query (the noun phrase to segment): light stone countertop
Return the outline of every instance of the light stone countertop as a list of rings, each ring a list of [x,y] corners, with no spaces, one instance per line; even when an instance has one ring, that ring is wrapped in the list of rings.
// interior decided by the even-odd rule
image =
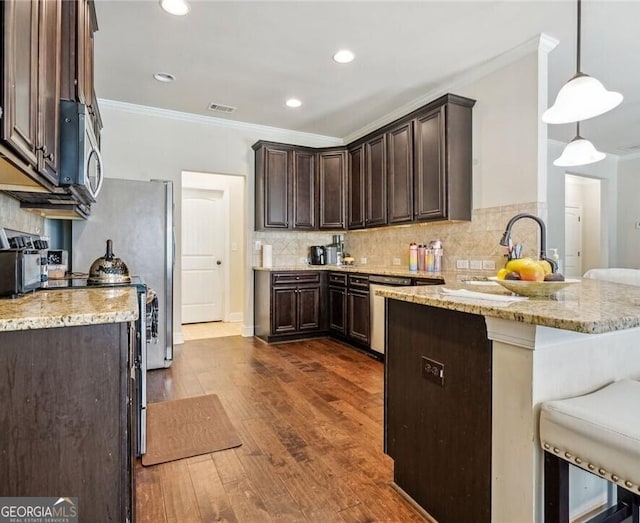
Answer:
[[[507,303],[496,302],[446,295],[442,291],[443,286],[409,287],[391,287],[378,290],[376,294],[387,298],[486,316],[590,334],[597,334],[640,327],[640,287],[587,279],[564,288],[550,298],[532,298],[522,301]],[[499,286],[482,286],[449,280],[444,287],[452,289],[466,289],[471,291],[511,296],[511,292]]]
[[[12,331],[124,322],[135,321],[138,317],[138,309],[137,296],[135,287],[118,288],[72,289],[39,291],[14,299],[6,298],[0,299],[0,331]]]
[[[294,266],[264,267],[254,267],[253,269],[257,271],[285,272],[286,271],[326,271],[381,275],[407,277],[421,278],[442,279],[457,273],[440,273],[421,271],[410,271],[402,266],[347,265],[298,265]],[[477,271],[478,276],[482,275],[481,271]],[[496,274],[493,270],[489,275]]]

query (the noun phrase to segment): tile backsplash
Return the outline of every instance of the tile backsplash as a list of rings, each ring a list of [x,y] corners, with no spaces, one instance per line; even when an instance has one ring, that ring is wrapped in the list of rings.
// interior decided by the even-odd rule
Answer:
[[[425,244],[434,239],[442,240],[444,250],[442,270],[456,270],[456,260],[483,261],[493,261],[496,268],[502,267],[506,260],[504,247],[498,245],[509,219],[516,214],[525,212],[546,218],[546,208],[542,203],[530,203],[479,209],[473,210],[471,222],[442,222],[413,224],[344,232],[346,252],[355,258],[355,263],[360,266],[362,258],[366,258],[366,265],[389,266],[399,263],[402,267],[408,266],[409,243]],[[272,245],[273,267],[301,265],[307,257],[309,245],[330,245],[333,232],[259,231],[254,233],[254,241]],[[515,224],[512,233],[513,242],[524,244],[524,256],[538,256],[538,225],[532,220],[522,220]],[[261,252],[254,250],[254,266],[261,266]]]
[[[4,227],[13,230],[31,234],[44,234],[44,229],[45,219],[36,213],[26,211],[20,208],[20,202],[9,196],[0,192],[0,227]]]

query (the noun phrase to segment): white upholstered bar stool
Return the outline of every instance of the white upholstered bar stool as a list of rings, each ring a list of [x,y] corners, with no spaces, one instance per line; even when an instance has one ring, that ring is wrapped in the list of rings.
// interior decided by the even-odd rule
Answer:
[[[634,523],[640,523],[640,381],[626,379],[610,384],[592,393],[572,398],[545,402],[541,407],[540,420],[540,441],[544,451],[544,523],[565,523],[569,521],[569,464],[577,466],[611,482],[617,486],[618,503],[590,521],[611,523],[625,521],[628,517]]]

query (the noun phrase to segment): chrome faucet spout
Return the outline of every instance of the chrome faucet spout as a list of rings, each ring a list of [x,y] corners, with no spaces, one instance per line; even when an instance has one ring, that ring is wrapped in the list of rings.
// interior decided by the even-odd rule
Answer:
[[[500,245],[505,246],[509,245],[511,234],[511,230],[514,224],[521,219],[526,218],[534,220],[538,225],[540,229],[540,240],[539,259],[548,261],[552,268],[552,272],[556,272],[558,268],[556,261],[546,256],[546,227],[542,219],[530,213],[521,213],[512,217],[507,224],[505,231],[500,241]]]

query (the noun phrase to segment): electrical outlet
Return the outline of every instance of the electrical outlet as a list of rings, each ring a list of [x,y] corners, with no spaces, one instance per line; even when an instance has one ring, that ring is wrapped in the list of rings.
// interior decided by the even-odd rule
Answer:
[[[400,265],[401,263],[401,259],[399,258],[393,258],[392,263],[394,265]]]
[[[483,260],[482,263],[482,269],[487,270],[495,270],[495,261],[491,260]]]
[[[255,251],[259,251],[260,250],[262,246],[262,242],[260,240],[256,240],[255,242],[254,249]]]
[[[480,260],[471,260],[470,263],[470,269],[475,270],[481,270],[482,268],[482,261]]]
[[[367,258],[365,257],[361,257],[360,260],[360,264],[364,265],[367,264]]]
[[[427,380],[444,387],[444,364],[428,358],[423,356],[422,359],[422,376]]]
[[[238,246],[237,242],[232,242],[231,245],[231,251],[236,251],[238,250]]]
[[[456,268],[459,269],[469,269],[469,260],[458,259],[457,261],[456,259]]]

